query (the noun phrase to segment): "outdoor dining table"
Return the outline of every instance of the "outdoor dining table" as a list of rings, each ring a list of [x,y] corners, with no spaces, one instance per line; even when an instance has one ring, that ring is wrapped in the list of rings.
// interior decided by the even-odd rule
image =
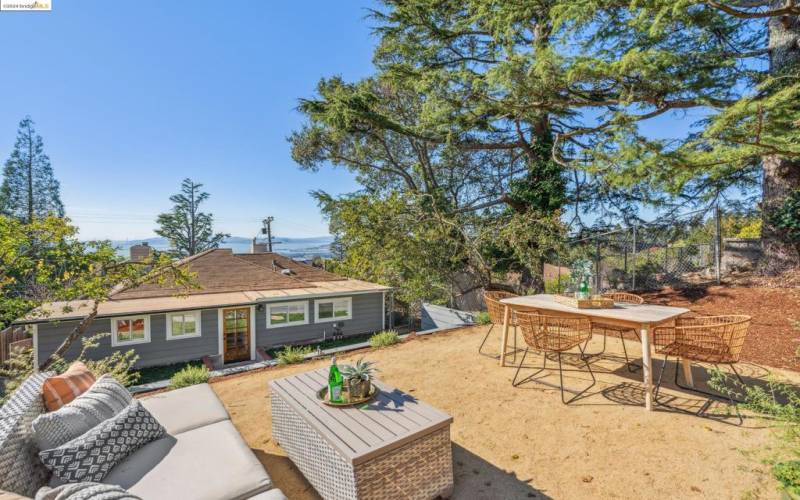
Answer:
[[[643,381],[645,396],[645,408],[652,411],[653,393],[651,349],[651,331],[654,327],[671,321],[690,311],[684,308],[646,304],[637,305],[629,304],[615,304],[615,308],[597,309],[580,309],[557,301],[554,295],[546,294],[536,295],[514,297],[500,300],[505,305],[500,355],[500,366],[506,366],[509,323],[512,310],[534,310],[546,314],[554,312],[560,315],[570,315],[586,317],[591,321],[636,329],[640,331],[642,347]],[[687,381],[691,384],[691,372],[689,362],[683,362],[683,371]]]

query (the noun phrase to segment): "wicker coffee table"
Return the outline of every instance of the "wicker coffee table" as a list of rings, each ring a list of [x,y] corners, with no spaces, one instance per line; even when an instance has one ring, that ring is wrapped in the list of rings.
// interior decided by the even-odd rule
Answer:
[[[380,392],[372,401],[360,407],[344,408],[329,407],[316,399],[316,391],[327,384],[327,368],[270,381],[273,437],[320,495],[327,499],[420,498],[449,497],[453,487],[452,452],[449,432],[452,417],[417,400],[412,396],[373,379]]]

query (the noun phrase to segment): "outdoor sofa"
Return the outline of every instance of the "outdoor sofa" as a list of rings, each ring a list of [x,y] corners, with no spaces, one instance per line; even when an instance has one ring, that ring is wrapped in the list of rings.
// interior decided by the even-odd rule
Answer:
[[[141,403],[167,431],[167,435],[143,446],[114,467],[101,483],[118,485],[144,500],[174,499],[213,500],[238,500],[242,499],[279,500],[286,498],[279,489],[274,489],[269,475],[233,425],[227,412],[219,399],[207,383],[141,398]],[[38,460],[34,453],[17,453],[13,460],[17,472],[42,470],[41,464],[19,462],[26,460]],[[28,498],[0,491],[0,499]],[[51,478],[48,485],[57,487],[59,480]],[[34,472],[29,480],[34,483],[39,479]],[[45,484],[32,484],[35,489]]]

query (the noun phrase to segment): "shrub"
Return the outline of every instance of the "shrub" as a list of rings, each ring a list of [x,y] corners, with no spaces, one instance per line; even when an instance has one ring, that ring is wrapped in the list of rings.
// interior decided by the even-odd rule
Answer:
[[[287,346],[277,354],[278,363],[286,365],[299,363],[305,360],[305,356],[309,354],[314,350],[309,346]]]
[[[189,386],[206,383],[210,377],[210,373],[207,367],[203,365],[204,366],[188,366],[171,376],[169,388],[176,389]]]
[[[800,460],[793,460],[779,463],[773,466],[773,475],[781,484],[784,489],[792,498],[796,498],[800,497]]]
[[[563,276],[559,281],[558,277],[545,280],[544,285],[544,289],[545,293],[550,294],[562,294],[566,292],[570,281],[570,278],[567,276]]]
[[[96,377],[108,373],[123,385],[127,387],[136,384],[139,379],[139,373],[132,369],[139,358],[132,349],[125,352],[117,351],[106,357],[98,360],[87,358],[87,352],[97,347],[101,338],[111,335],[108,333],[103,333],[81,339],[82,348],[78,357],[69,361],[62,358],[57,358],[48,371],[63,373],[73,361],[82,361]],[[4,393],[0,395],[0,404],[4,403],[8,397],[33,371],[33,353],[31,349],[16,350],[6,362],[0,365],[0,376],[5,377]]]
[[[476,324],[481,325],[487,325],[491,323],[491,319],[488,312],[486,311],[481,311],[475,316],[475,320]]]
[[[370,337],[369,342],[372,348],[377,348],[389,346],[400,342],[399,336],[397,332],[393,330],[386,330],[376,333]]]

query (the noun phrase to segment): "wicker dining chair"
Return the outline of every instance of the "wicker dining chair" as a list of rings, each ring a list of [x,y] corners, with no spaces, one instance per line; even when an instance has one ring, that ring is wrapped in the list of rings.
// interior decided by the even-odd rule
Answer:
[[[636,329],[607,324],[600,322],[592,322],[593,334],[597,330],[603,330],[603,345],[602,350],[596,353],[591,353],[590,356],[597,356],[601,355],[605,352],[607,337],[609,332],[618,334],[622,344],[626,364],[628,371],[632,373],[640,369],[641,365],[630,362],[627,352],[624,335],[627,332],[633,332],[636,338],[640,340],[639,334]],[[624,292],[608,292],[603,294],[603,297],[612,299],[615,303],[639,305],[644,304],[644,299],[640,296],[635,294]]]
[[[708,363],[718,367],[719,364],[728,364],[740,383],[745,384],[734,365],[739,361],[752,318],[745,315],[722,315],[720,316],[694,317],[682,317],[677,319],[674,326],[656,327],[653,331],[653,341],[656,353],[665,355],[655,389],[654,398],[658,402],[658,395],[668,358],[672,357],[676,358],[675,377],[675,385],[682,389],[695,392],[716,399],[726,399],[733,405],[739,402],[730,395],[717,394],[681,384],[679,380],[679,371],[678,363],[681,359],[693,362]],[[705,404],[696,414],[700,415],[707,409]],[[740,423],[743,419],[736,408]]]
[[[590,339],[592,334],[590,321],[583,317],[568,317],[543,315],[535,312],[517,312],[517,319],[525,342],[527,346],[525,350],[512,382],[513,387],[517,387],[531,380],[540,373],[547,368],[547,355],[554,352],[557,356],[560,384],[561,399],[563,404],[569,404],[583,395],[596,384],[596,380],[582,345]],[[592,379],[592,384],[577,393],[569,400],[565,400],[564,394],[563,371],[582,371],[580,370],[563,370],[561,357],[562,353],[577,347]],[[518,381],[517,378],[523,366],[526,356],[531,349],[539,351],[543,354],[543,366],[531,375]]]
[[[486,291],[484,294],[484,300],[486,304],[491,323],[491,325],[484,337],[478,349],[479,354],[499,359],[499,355],[495,356],[485,353],[482,350],[495,325],[502,325],[504,320],[505,305],[500,302],[503,299],[519,296],[511,292],[503,291]],[[517,350],[517,327],[518,325],[516,313],[512,310],[509,320],[509,326],[514,326],[513,352],[514,356],[513,360],[515,363]]]

